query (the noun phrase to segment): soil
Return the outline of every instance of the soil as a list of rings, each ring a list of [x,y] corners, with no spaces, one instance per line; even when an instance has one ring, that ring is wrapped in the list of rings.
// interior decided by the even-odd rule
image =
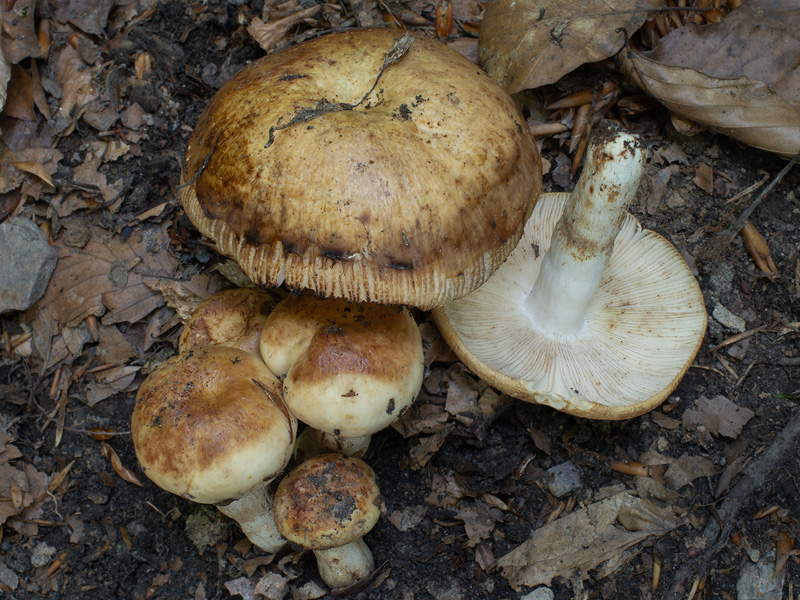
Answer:
[[[514,590],[494,563],[552,519],[600,499],[610,486],[636,487],[636,478],[611,469],[613,461],[636,460],[651,448],[674,461],[685,454],[706,459],[714,471],[681,487],[671,501],[681,517],[679,526],[632,547],[619,569],[607,576],[592,568],[582,577],[556,577],[550,586],[555,598],[664,598],[679,568],[707,555],[710,567],[695,598],[733,598],[742,568],[755,554],[774,551],[781,532],[798,537],[800,463],[796,451],[784,457],[762,488],[743,499],[735,516],[732,539],[710,557],[702,533],[729,488],[716,495],[722,471],[738,456],[756,458],[798,410],[800,371],[798,263],[800,243],[800,172],[795,168],[761,203],[750,219],[767,241],[779,274],[773,280],[757,269],[740,237],[706,264],[698,262],[730,209],[724,202],[766,174],[774,176],[786,162],[710,132],[688,137],[677,134],[663,108],[631,118],[630,127],[643,135],[651,156],[641,191],[630,211],[647,227],[665,235],[696,269],[710,315],[719,304],[745,320],[746,331],[759,330],[738,343],[717,347],[736,333],[712,317],[696,362],[666,403],[653,413],[623,422],[590,421],[501,396],[492,413],[457,417],[442,411],[448,396],[465,389],[483,397],[487,390],[443,349],[430,363],[420,403],[445,415],[436,430],[404,437],[394,428],[376,435],[366,459],[376,472],[387,512],[366,538],[380,569],[353,599],[517,599],[532,589]],[[106,442],[141,482],[141,488],[118,477],[96,438],[66,428],[59,444],[54,444],[55,426],[44,416],[55,408],[48,395],[53,373],[40,380],[25,361],[6,361],[1,371],[3,425],[21,456],[14,462],[51,475],[72,464],[64,482],[20,531],[5,525],[2,541],[2,575],[9,598],[228,599],[237,584],[251,590],[271,574],[289,586],[286,598],[331,597],[320,581],[312,554],[292,548],[268,558],[248,546],[237,526],[214,510],[161,491],[139,471],[129,435],[119,435]],[[263,53],[236,20],[243,11],[261,15],[261,2],[211,2],[165,2],[131,31],[125,44],[106,52],[105,59],[128,72],[135,68],[132,57],[146,48],[155,58],[148,83],[124,101],[136,100],[152,117],[137,155],[108,165],[108,181],[123,178],[125,201],[117,214],[97,219],[110,231],[151,207],[168,202],[164,218],[182,244],[176,251],[184,268],[208,269],[219,261],[201,242],[175,200],[181,159],[190,130],[222,80]],[[89,407],[83,379],[72,385],[65,420],[67,427],[128,431],[135,393],[126,390]],[[702,399],[722,396],[755,414],[740,434],[727,437],[688,427],[682,417]],[[66,182],[95,131],[80,126],[57,143],[65,157],[54,179]],[[563,174],[564,150],[548,139],[541,152],[551,167],[543,179],[545,191],[568,191],[571,184]],[[569,462],[576,468],[580,484],[560,499],[548,489],[547,468]],[[172,353],[172,335],[132,362],[142,365]],[[703,163],[713,169],[715,185],[709,194],[693,181]],[[660,201],[651,182],[669,164],[675,165]],[[791,556],[785,566],[786,586],[800,582],[800,564]],[[429,344],[439,343],[428,315],[420,314]],[[677,146],[686,156],[671,162],[657,153]],[[137,336],[142,324],[121,324],[122,333]],[[662,566],[658,586],[652,591],[654,564]],[[4,315],[4,330],[14,332],[13,315]],[[758,511],[776,506],[770,515],[756,519]]]

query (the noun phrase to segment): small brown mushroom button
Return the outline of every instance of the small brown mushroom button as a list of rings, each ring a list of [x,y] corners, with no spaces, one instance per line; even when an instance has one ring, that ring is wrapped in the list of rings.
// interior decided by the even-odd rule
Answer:
[[[258,354],[260,334],[268,315],[277,302],[276,295],[260,288],[250,287],[225,290],[215,293],[200,304],[185,323],[178,344],[178,353],[183,353],[194,347],[209,345],[218,345],[234,347]]]
[[[274,526],[268,485],[286,466],[290,460],[298,422],[284,406],[280,397],[280,383],[257,355],[235,348],[220,346],[204,346],[166,360],[139,387],[132,417],[131,432],[137,457],[146,475],[161,488],[199,503],[216,504],[220,511],[239,522],[243,531],[251,541],[266,552],[274,552],[286,543]]]
[[[353,29],[325,36],[273,53],[248,65],[219,90],[198,121],[189,142],[182,174],[181,200],[189,218],[202,233],[215,241],[219,251],[234,258],[254,283],[315,291],[321,295],[430,309],[448,298],[459,298],[484,282],[514,248],[541,189],[541,161],[524,119],[511,98],[477,66],[444,45],[421,35],[411,38],[389,29]]]
[[[369,303],[353,303],[337,298],[321,299],[310,293],[290,294],[278,304],[267,319],[260,340],[261,355],[268,367],[283,380],[283,396],[289,408],[300,420],[314,428],[303,433],[300,447],[309,457],[308,435],[317,435],[316,446],[352,455],[364,455],[371,436],[397,420],[413,402],[421,387],[424,371],[422,341],[418,326],[407,308]]]
[[[368,577],[373,570],[374,564],[372,553],[362,539],[376,524],[383,509],[383,503],[372,469],[360,459],[329,453],[316,456],[293,469],[279,484],[275,493],[274,513],[276,526],[286,539],[314,552],[322,580],[333,589],[348,587]]]

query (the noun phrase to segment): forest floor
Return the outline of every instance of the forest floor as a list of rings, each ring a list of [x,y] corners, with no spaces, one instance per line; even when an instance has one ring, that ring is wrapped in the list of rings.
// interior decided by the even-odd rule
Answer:
[[[623,422],[590,421],[512,399],[485,386],[448,352],[428,314],[418,314],[426,344],[426,379],[415,407],[398,426],[376,435],[366,458],[377,474],[387,510],[366,539],[380,568],[354,597],[363,600],[607,598],[781,598],[800,585],[800,563],[797,559],[800,463],[796,446],[800,388],[800,171],[796,168],[762,200],[750,219],[767,242],[778,273],[772,278],[758,269],[739,236],[709,261],[708,250],[738,193],[783,169],[786,161],[708,132],[691,137],[677,134],[663,108],[639,114],[628,125],[641,135],[650,152],[644,180],[630,213],[672,242],[695,272],[709,311],[708,331],[694,363],[662,408]],[[210,250],[182,213],[176,193],[186,142],[199,115],[217,88],[241,67],[264,54],[243,25],[264,11],[257,0],[243,3],[208,1],[133,3],[74,19],[88,31],[99,23],[108,36],[80,35],[51,15],[51,48],[35,76],[23,66],[41,94],[24,130],[20,115],[2,117],[6,143],[28,167],[12,188],[3,170],[7,198],[25,201],[17,211],[46,224],[67,265],[110,269],[127,268],[127,285],[100,311],[47,295],[28,312],[2,315],[6,346],[0,364],[0,462],[2,535],[0,585],[8,598],[209,599],[332,598],[318,577],[313,555],[289,549],[272,557],[255,551],[232,522],[210,507],[195,504],[161,490],[140,473],[128,431],[137,384],[172,352],[186,305],[230,283],[223,276],[225,261]],[[555,140],[545,139],[542,149],[545,191],[570,191],[569,156]],[[301,29],[306,37],[354,23],[354,16],[326,5],[325,14],[309,13]],[[535,535],[538,540],[534,557],[500,559]],[[71,94],[73,119],[56,111]],[[741,587],[760,583],[760,596]],[[621,518],[620,505],[638,518]],[[120,433],[100,440],[99,430]],[[609,77],[592,69],[586,78]]]

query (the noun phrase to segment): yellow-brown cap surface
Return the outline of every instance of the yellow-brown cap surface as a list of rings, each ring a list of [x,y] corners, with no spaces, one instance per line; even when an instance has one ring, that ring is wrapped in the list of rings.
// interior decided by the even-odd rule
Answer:
[[[310,459],[294,469],[279,483],[274,500],[274,517],[277,528],[285,538],[308,549],[321,550],[343,546],[364,536],[377,522],[382,510],[383,503],[373,470],[360,459],[333,454],[323,454]]]
[[[398,419],[413,402],[421,388],[424,372],[422,341],[418,326],[407,308],[369,303],[354,303],[334,298],[320,299],[309,292],[285,297],[270,314],[261,335],[261,355],[268,367],[279,376],[286,375],[283,384],[284,399],[292,412],[303,422],[328,433],[348,438],[370,435],[386,427]]]
[[[137,457],[147,476],[161,488],[200,503],[218,503],[237,498],[280,473],[290,459],[297,426],[296,418],[287,411],[280,401],[280,384],[257,355],[238,349],[221,346],[207,346],[193,349],[161,364],[140,386],[132,417],[131,432]]]
[[[325,296],[431,308],[448,298],[459,298],[484,282],[515,246],[541,188],[541,164],[524,120],[511,99],[480,68],[438,42],[417,35],[404,56],[381,72],[387,54],[401,34],[390,30],[362,29],[328,35],[264,57],[239,72],[216,95],[199,120],[187,148],[181,198],[188,216],[202,233],[214,239],[221,253],[234,257],[254,283],[311,289]]]
[[[268,291],[252,287],[224,290],[214,294],[201,303],[186,322],[179,339],[178,350],[183,353],[194,347],[209,345],[220,345],[240,348],[258,355],[260,334],[268,315],[277,302],[277,297]]]

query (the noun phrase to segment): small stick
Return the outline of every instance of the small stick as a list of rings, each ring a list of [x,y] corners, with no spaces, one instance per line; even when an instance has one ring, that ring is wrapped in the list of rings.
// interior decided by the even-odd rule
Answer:
[[[727,544],[738,512],[754,492],[760,488],[774,472],[785,458],[793,453],[800,438],[800,410],[797,410],[789,422],[780,432],[767,449],[749,463],[743,476],[728,493],[725,499],[719,506],[718,512],[721,520],[711,519],[701,534],[708,541],[707,550],[690,561],[683,564],[674,577],[669,593],[665,596],[665,600],[685,600],[687,583],[693,579],[699,582],[701,575],[706,573],[710,562]]]
[[[698,256],[698,262],[705,267],[709,267],[716,263],[719,256],[727,247],[743,227],[764,198],[768,194],[780,183],[785,176],[800,159],[799,151],[789,162],[772,180],[769,184],[760,191],[753,201],[734,221],[731,225],[716,235],[701,251]]]
[[[748,338],[766,328],[763,326],[748,330],[730,337],[726,339],[720,343],[708,349],[711,351],[715,351],[719,349],[736,343],[744,339]]]

